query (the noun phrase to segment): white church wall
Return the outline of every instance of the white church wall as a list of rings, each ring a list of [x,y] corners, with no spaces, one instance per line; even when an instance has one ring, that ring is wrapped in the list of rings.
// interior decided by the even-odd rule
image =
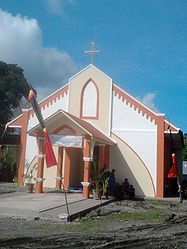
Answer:
[[[157,127],[154,121],[152,121],[140,112],[138,112],[138,109],[134,110],[134,106],[130,106],[130,103],[128,104],[122,101],[122,98],[118,98],[118,96],[113,96],[113,108],[112,127],[112,131],[119,137],[127,143],[137,154],[145,164],[149,171],[153,180],[155,188],[156,186],[156,178],[157,152],[156,154],[157,148]]]
[[[116,146],[111,146],[110,151],[110,166],[111,170],[112,168],[116,169],[115,175],[116,175],[117,182],[121,185],[124,180],[124,178],[128,178],[130,185],[131,183],[134,187],[136,192],[136,196],[143,197],[145,196],[150,197],[155,197],[155,188],[148,170],[143,162],[135,152],[122,140],[119,137],[112,133],[112,138],[117,142]]]
[[[54,166],[47,168],[45,160],[44,161],[44,176],[43,176],[45,180],[44,181],[43,186],[46,188],[55,188],[56,186],[56,182],[57,170],[57,166]],[[56,159],[58,158],[58,146],[53,146],[53,149]]]
[[[26,150],[25,163],[25,167],[27,168],[35,157],[37,154],[38,156],[38,150],[37,139],[34,137],[27,135]]]

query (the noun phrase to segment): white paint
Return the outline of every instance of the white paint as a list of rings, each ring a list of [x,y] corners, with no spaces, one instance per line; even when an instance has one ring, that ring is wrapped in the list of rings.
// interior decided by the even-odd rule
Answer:
[[[95,85],[91,80],[86,86],[83,93],[83,101],[82,112],[82,116],[87,117],[96,117],[97,113],[97,90]]]
[[[28,135],[27,134],[26,150],[25,164],[26,168],[27,168],[34,158],[34,157],[38,155],[38,147],[36,138]]]
[[[122,101],[122,98],[119,99],[117,96],[113,96],[113,108],[112,127],[112,131],[131,147],[137,154],[145,164],[149,171],[153,180],[156,189],[156,185],[157,153],[157,127],[154,122],[146,118],[146,115],[142,116],[142,113],[138,113],[138,110],[134,110],[134,108]]]
[[[152,129],[156,130],[156,125],[148,119],[147,120],[146,115],[143,116],[141,112],[139,113],[138,114],[138,109],[136,110],[134,110],[134,106],[130,107],[130,103],[126,104],[125,100],[123,103],[122,98],[119,99],[118,96],[113,96],[113,110],[112,125],[112,129],[142,129],[147,130]]]
[[[112,119],[112,108],[113,98],[112,89],[113,91],[112,78],[110,81],[110,95],[109,110],[109,123],[108,128],[109,126],[108,133],[109,138],[111,135]]]

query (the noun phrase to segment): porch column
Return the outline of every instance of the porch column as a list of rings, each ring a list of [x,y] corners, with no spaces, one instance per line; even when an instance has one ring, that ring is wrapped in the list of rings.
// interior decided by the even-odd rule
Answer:
[[[84,140],[83,147],[83,153],[84,169],[84,181],[82,182],[83,188],[83,197],[87,199],[89,198],[90,188],[90,179],[91,163],[92,160],[91,155],[91,142],[90,138],[86,137]]]
[[[44,177],[43,179],[44,165],[45,150],[44,141],[44,137],[39,137],[38,140],[39,151],[38,158],[38,167],[36,183],[36,187],[35,192],[38,193],[42,193],[43,191],[43,183]]]
[[[58,158],[57,169],[56,184],[56,188],[61,189],[62,181],[62,172],[63,156],[63,147],[58,147]]]
[[[65,160],[64,165],[64,188],[68,188],[70,184],[70,168],[71,164],[70,155],[70,148],[67,148],[66,146],[65,150],[65,154],[64,157],[65,155],[64,162]]]
[[[157,116],[157,182],[156,193],[156,197],[163,197],[164,193],[164,115],[160,114],[162,115]]]
[[[19,186],[25,185],[24,184],[24,176],[25,162],[26,148],[27,134],[27,130],[29,114],[29,110],[25,109],[23,109],[22,112],[22,124],[21,131],[20,152],[20,157],[18,171],[18,180]]]

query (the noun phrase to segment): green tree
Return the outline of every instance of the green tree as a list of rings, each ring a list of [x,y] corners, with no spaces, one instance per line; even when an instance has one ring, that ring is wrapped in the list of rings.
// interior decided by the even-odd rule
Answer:
[[[187,134],[184,134],[184,143],[183,156],[183,160],[186,161],[187,161]]]
[[[29,91],[29,87],[25,78],[23,71],[23,69],[18,66],[14,64],[8,64],[2,61],[0,61],[0,136],[4,128],[5,124],[9,121],[10,121],[13,116],[13,110],[19,106],[20,101],[23,97],[27,97]]]

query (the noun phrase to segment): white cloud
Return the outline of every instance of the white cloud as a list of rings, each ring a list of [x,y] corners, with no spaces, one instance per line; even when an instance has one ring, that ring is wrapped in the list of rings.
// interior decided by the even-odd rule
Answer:
[[[42,32],[38,24],[36,19],[30,19],[26,17],[22,17],[21,15],[12,16],[11,14],[4,11],[0,10],[0,59],[8,63],[12,63],[18,65],[24,69],[24,73],[28,81],[33,84],[36,88],[40,88],[45,89],[45,95],[42,93],[38,95],[43,97],[47,94],[61,86],[64,81],[70,76],[77,71],[77,67],[75,63],[71,58],[66,52],[60,52],[57,48],[53,47],[49,48],[44,46],[42,43]]]
[[[154,102],[154,98],[155,100],[156,94],[154,93],[147,93],[146,95],[141,98],[139,98],[143,104],[144,104],[154,111],[157,112],[158,112],[158,110],[155,105]]]

